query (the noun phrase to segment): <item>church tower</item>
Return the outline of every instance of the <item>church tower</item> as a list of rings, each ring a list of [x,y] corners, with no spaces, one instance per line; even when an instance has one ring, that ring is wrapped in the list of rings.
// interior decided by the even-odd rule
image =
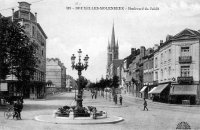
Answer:
[[[111,41],[108,40],[107,55],[107,74],[108,76],[110,71],[109,67],[110,69],[110,64],[112,63],[113,59],[118,59],[118,53],[119,55],[118,50],[118,39],[116,42],[115,35],[114,22],[113,24],[111,37]]]

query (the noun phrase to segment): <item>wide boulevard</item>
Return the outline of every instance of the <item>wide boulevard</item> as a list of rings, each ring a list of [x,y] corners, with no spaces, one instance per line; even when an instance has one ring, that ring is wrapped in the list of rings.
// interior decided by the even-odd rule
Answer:
[[[112,100],[106,99],[106,97],[97,96],[97,99],[92,99],[90,91],[84,91],[83,104],[85,107],[90,106],[96,106],[98,110],[102,110],[107,111],[108,115],[112,115],[122,117],[124,118],[124,121],[118,123],[112,124],[103,124],[81,125],[57,124],[41,122],[34,120],[34,117],[40,115],[48,115],[52,114],[54,110],[55,110],[59,107],[66,105],[75,105],[74,99],[75,93],[73,92],[60,93],[49,96],[45,99],[35,99],[37,100],[25,99],[24,102],[24,108],[22,112],[22,120],[4,119],[4,115],[5,107],[0,107],[0,130],[58,130],[56,129],[63,130],[94,130],[98,129],[105,130],[132,130],[136,129],[136,130],[140,129],[155,130],[176,129],[178,123],[182,122],[186,122],[190,125],[192,129],[200,129],[200,123],[199,125],[200,115],[200,106],[195,106],[173,105],[161,103],[153,102],[151,100],[147,100],[148,106],[149,111],[143,111],[143,100],[139,98],[136,98],[128,94],[123,95],[123,104],[121,107],[119,104],[115,105]]]

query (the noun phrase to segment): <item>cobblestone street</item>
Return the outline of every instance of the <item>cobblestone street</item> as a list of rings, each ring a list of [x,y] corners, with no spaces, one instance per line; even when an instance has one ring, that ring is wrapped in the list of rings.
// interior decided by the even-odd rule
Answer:
[[[77,125],[59,124],[55,124],[35,121],[34,117],[38,115],[44,115],[44,114],[48,115],[52,114],[53,110],[54,110],[61,106],[65,105],[69,105],[73,103],[74,93],[62,93],[47,97],[47,100],[34,100],[26,99],[24,102],[24,108],[22,112],[22,120],[6,120],[3,115],[6,108],[1,108],[0,113],[0,129],[5,130],[55,130],[59,129],[60,130],[64,129],[77,130],[92,130],[96,129],[113,130],[124,130],[131,129],[129,130],[138,129],[152,129],[152,130],[156,129],[160,130],[161,129],[176,129],[177,123],[184,121],[190,125],[192,129],[200,129],[200,126],[198,122],[200,119],[200,107],[197,106],[193,107],[156,103],[149,100],[147,101],[148,105],[149,111],[143,111],[143,103],[142,99],[135,98],[128,95],[123,95],[123,106],[116,105],[111,101],[102,97],[98,96],[97,99],[92,99],[91,95],[88,91],[85,91],[84,94],[83,106],[96,106],[98,110],[102,110],[107,111],[108,115],[113,115],[123,117],[124,121],[114,124],[107,124],[85,125]]]

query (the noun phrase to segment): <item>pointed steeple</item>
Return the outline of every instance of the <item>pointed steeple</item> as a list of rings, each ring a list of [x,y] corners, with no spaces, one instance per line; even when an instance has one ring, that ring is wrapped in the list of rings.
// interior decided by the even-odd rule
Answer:
[[[108,44],[107,48],[110,52],[110,47],[111,49],[110,44],[110,43],[108,39]]]
[[[118,49],[118,39],[117,42],[116,48]]]
[[[113,24],[111,39],[111,47],[113,47],[114,49],[115,45],[115,36],[114,25],[114,21]]]

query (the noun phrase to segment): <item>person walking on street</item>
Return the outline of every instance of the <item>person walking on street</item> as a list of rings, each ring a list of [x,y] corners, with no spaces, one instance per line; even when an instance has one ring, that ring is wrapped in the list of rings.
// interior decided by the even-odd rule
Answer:
[[[91,94],[93,100],[94,95],[93,91]]]
[[[115,104],[117,104],[117,94],[115,94],[114,98],[115,96]]]
[[[95,100],[97,97],[97,90],[95,93]]]
[[[144,105],[143,103],[144,107],[144,110],[142,111],[145,111],[145,108],[148,112],[147,103],[147,102],[144,97]]]
[[[121,106],[122,104],[122,98],[121,94],[119,98],[120,104]]]

